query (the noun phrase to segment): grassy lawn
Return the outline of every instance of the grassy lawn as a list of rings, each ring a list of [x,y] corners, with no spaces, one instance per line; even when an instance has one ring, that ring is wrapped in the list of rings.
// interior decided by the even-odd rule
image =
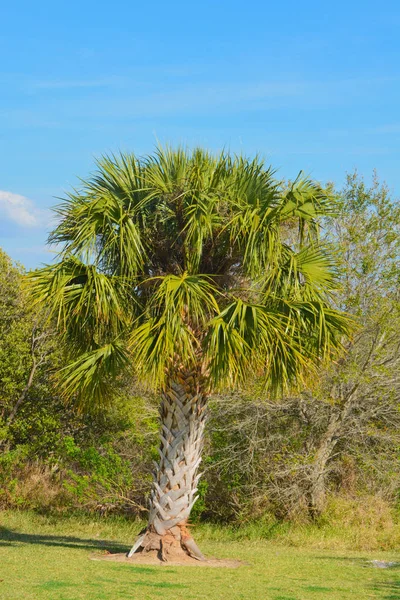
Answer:
[[[400,566],[387,569],[372,568],[366,561],[373,559],[393,561],[400,561],[400,553],[376,551],[372,552],[322,548],[320,542],[297,547],[284,545],[282,540],[236,540],[220,531],[212,536],[209,528],[199,528],[196,536],[205,552],[219,558],[238,558],[249,563],[237,569],[228,569],[181,567],[143,567],[89,560],[89,554],[105,550],[125,552],[141,525],[120,520],[108,519],[93,521],[75,518],[63,519],[43,517],[28,513],[0,512],[0,599],[5,600],[97,600],[186,599],[251,600],[356,599],[378,598],[389,600],[400,599]]]

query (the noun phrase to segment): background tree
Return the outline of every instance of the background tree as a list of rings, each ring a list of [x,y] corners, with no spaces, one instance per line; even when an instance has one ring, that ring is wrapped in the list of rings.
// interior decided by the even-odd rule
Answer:
[[[49,338],[49,332],[41,327],[44,319],[40,314],[33,314],[30,308],[26,292],[23,284],[22,269],[12,263],[11,259],[0,249],[0,394],[1,426],[0,447],[9,441],[10,429],[33,384],[38,371],[43,366],[50,351]]]
[[[316,184],[300,177],[285,189],[261,161],[223,155],[215,157],[199,149],[193,152],[166,149],[141,159],[129,154],[100,160],[98,171],[57,209],[60,221],[49,241],[64,244],[57,263],[34,273],[31,286],[36,299],[49,307],[70,352],[72,362],[62,370],[61,387],[65,396],[74,398],[82,407],[112,399],[114,378],[131,371],[161,391],[161,441],[150,503],[149,524],[132,549],[158,550],[164,559],[183,550],[198,559],[204,558],[185,527],[196,498],[207,402],[210,392],[224,385],[232,386],[244,381],[248,373],[257,373],[272,390],[281,390],[302,381],[307,372],[340,345],[340,337],[348,331],[349,320],[331,306],[336,274],[332,256],[318,241],[318,221],[331,213],[334,205],[329,195]],[[299,236],[289,245],[287,232],[296,224]]]
[[[143,510],[144,495],[150,486],[151,458],[154,453],[156,411],[156,402],[148,394],[140,396],[130,380],[121,386],[121,397],[106,410],[95,414],[78,412],[74,406],[66,406],[58,391],[57,381],[53,376],[56,371],[66,365],[60,342],[55,332],[43,327],[44,316],[33,309],[26,292],[23,267],[14,264],[9,256],[0,249],[0,507],[37,508],[43,511],[56,507],[57,511],[73,507],[104,512],[130,510],[140,514]]]
[[[279,402],[273,401],[249,379],[247,391],[228,396],[222,394],[214,401],[210,429],[212,442],[209,452],[208,492],[205,497],[206,516],[225,519],[261,517],[263,513],[273,513],[280,518],[319,517],[326,509],[327,494],[350,498],[354,495],[379,498],[392,507],[397,501],[400,479],[398,456],[400,421],[399,403],[400,323],[399,285],[400,231],[400,205],[392,197],[387,187],[374,176],[372,185],[368,186],[358,173],[348,175],[344,189],[338,191],[338,215],[325,223],[323,239],[335,249],[341,284],[335,298],[336,305],[357,318],[359,327],[339,359],[319,370],[317,379],[309,381],[300,394],[285,395]],[[230,499],[224,504],[221,500],[224,494]]]
[[[327,428],[321,439],[313,461],[310,498],[311,508],[317,516],[324,508],[327,466],[334,453],[338,451],[345,437],[362,440],[363,450],[359,447],[360,455],[371,456],[374,447],[388,457],[388,442],[394,443],[393,433],[398,430],[399,422],[398,405],[400,398],[400,338],[399,334],[400,316],[399,288],[400,280],[400,205],[392,199],[386,184],[381,185],[375,173],[370,188],[356,172],[347,177],[346,185],[339,195],[340,218],[330,221],[328,240],[337,247],[342,284],[341,293],[336,300],[343,309],[355,315],[361,327],[346,349],[346,353],[335,368],[327,372],[320,383],[320,395],[329,401],[330,413]]]

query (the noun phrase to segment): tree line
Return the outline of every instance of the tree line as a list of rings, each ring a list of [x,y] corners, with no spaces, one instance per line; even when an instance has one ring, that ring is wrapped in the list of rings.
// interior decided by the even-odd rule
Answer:
[[[203,478],[198,485],[199,498],[193,509],[192,518],[238,523],[271,514],[280,519],[317,519],[324,515],[332,498],[378,498],[396,510],[399,491],[399,399],[400,323],[399,282],[400,206],[375,175],[370,186],[356,173],[349,175],[343,190],[330,186],[329,192],[335,199],[335,211],[322,217],[319,242],[335,256],[340,284],[331,299],[335,309],[352,316],[357,326],[344,343],[344,348],[331,360],[327,359],[306,376],[301,386],[271,395],[251,373],[234,391],[218,390],[211,395],[203,461]],[[123,374],[107,390],[111,400],[98,408],[66,401],[59,375],[69,362],[59,332],[44,310],[33,308],[23,268],[0,252],[0,480],[0,506],[56,510],[74,509],[145,516],[152,483],[153,462],[158,460],[158,397],[138,380]],[[289,225],[284,233],[288,237],[299,234]]]

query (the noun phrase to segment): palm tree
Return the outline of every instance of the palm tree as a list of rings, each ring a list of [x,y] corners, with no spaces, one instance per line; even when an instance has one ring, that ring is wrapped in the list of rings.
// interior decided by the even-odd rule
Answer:
[[[321,187],[300,175],[291,185],[283,186],[259,158],[252,160],[224,153],[216,157],[200,149],[191,152],[166,148],[142,159],[130,154],[100,159],[97,171],[56,209],[60,221],[48,241],[63,245],[57,262],[31,274],[33,297],[49,306],[69,352],[70,362],[61,372],[61,391],[82,406],[100,405],[115,393],[113,383],[123,373],[144,380],[160,392],[160,446],[151,495],[148,527],[139,537],[130,552],[156,550],[166,560],[182,551],[200,560],[204,558],[186,527],[196,494],[209,395],[218,388],[240,385],[249,375],[259,377],[273,393],[301,383],[310,371],[340,345],[340,338],[349,331],[349,320],[331,307],[336,275],[333,257],[318,242],[319,221],[334,210],[334,202]]]

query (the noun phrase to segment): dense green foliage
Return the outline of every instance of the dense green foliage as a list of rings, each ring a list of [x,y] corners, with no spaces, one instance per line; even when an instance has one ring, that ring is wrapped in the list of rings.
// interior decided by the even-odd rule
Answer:
[[[249,379],[243,391],[216,394],[211,404],[211,417],[208,427],[201,497],[193,514],[194,518],[227,522],[277,519],[306,519],[324,514],[346,501],[354,518],[374,520],[397,510],[400,487],[399,452],[400,415],[399,411],[400,321],[399,289],[400,209],[386,188],[375,181],[369,189],[359,176],[350,176],[345,189],[338,194],[340,215],[328,218],[321,234],[324,243],[335,246],[342,292],[336,294],[337,305],[358,317],[359,329],[338,361],[319,370],[301,391],[275,399],[269,397],[260,384]],[[55,371],[69,359],[60,350],[59,339],[33,315],[26,300],[21,270],[3,252],[0,256],[0,388],[2,445],[0,463],[1,505],[58,510],[76,508],[92,511],[127,512],[143,516],[157,444],[157,400],[127,379],[120,379],[118,397],[100,412],[88,414],[80,412],[60,396]],[[8,419],[25,388],[34,360],[40,362],[31,385],[10,424]],[[37,337],[46,332],[32,351],[32,335]],[[376,507],[375,517],[369,517],[367,505]]]
[[[31,362],[30,347],[30,339],[32,328],[32,319],[27,316],[26,299],[22,289],[22,283],[21,270],[12,264],[11,259],[0,249],[0,397],[3,419],[7,408],[11,410],[12,406],[25,386],[27,380]]]
[[[288,389],[333,351],[350,328],[348,318],[331,304],[337,282],[335,262],[318,237],[320,221],[332,214],[336,206],[330,194],[315,183],[301,176],[285,187],[258,158],[251,160],[226,154],[215,156],[200,149],[191,152],[166,148],[143,158],[130,154],[99,160],[97,172],[58,207],[59,223],[49,238],[62,246],[56,262],[31,274],[31,293],[39,306],[46,305],[70,356],[70,363],[61,370],[60,387],[67,398],[97,406],[113,397],[112,383],[122,374],[125,378],[131,369],[138,380],[146,380],[156,390],[180,370],[194,369],[202,374],[204,391],[245,382],[249,374],[257,373],[270,389]]]

